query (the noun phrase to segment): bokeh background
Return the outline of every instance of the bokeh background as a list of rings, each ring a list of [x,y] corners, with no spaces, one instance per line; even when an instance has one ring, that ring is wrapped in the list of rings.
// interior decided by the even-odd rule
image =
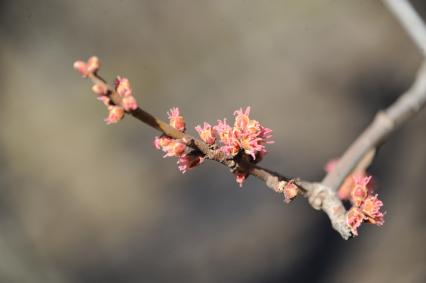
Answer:
[[[358,238],[345,242],[332,229],[326,216],[312,209],[303,198],[285,206],[282,198],[251,177],[241,190],[227,169],[210,162],[184,175],[178,171],[174,159],[162,159],[162,154],[152,148],[155,131],[131,118],[111,126],[103,125],[106,109],[91,95],[90,86],[72,68],[73,61],[97,54],[103,62],[101,73],[110,81],[118,74],[128,77],[134,86],[136,97],[146,110],[164,118],[169,107],[180,106],[191,132],[198,123],[232,116],[233,110],[251,104],[253,117],[274,130],[274,142],[263,164],[283,173],[312,180],[322,180],[324,163],[341,154],[374,116],[375,112],[388,106],[411,84],[421,60],[420,54],[398,23],[380,2],[367,0],[337,1],[330,0],[218,1],[101,1],[9,0],[0,4],[0,282],[383,282],[426,282],[426,207],[426,110],[421,113],[393,135],[381,149],[370,171],[376,176],[377,189],[385,204],[386,224],[382,227],[363,225]],[[412,2],[424,16],[426,6],[422,0]]]

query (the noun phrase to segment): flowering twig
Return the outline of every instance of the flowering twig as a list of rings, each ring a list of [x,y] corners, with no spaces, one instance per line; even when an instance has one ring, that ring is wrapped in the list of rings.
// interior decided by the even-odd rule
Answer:
[[[115,116],[110,120],[111,112],[115,112],[123,107],[123,95],[120,95],[119,90],[120,82],[116,83],[116,87],[114,88],[108,85],[105,81],[98,73],[99,65],[99,60],[94,56],[86,63],[82,61],[78,61],[73,65],[83,76],[89,78],[93,84],[92,90],[98,95],[98,99],[104,102],[109,109],[110,113],[106,121],[108,123],[115,123],[123,117],[125,112],[131,115],[137,119],[159,131],[165,136],[178,141],[188,147],[199,153],[204,158],[218,162],[228,167],[232,173],[236,174],[237,180],[242,182],[248,175],[252,175],[265,182],[266,185],[274,191],[283,194],[287,203],[297,195],[302,195],[309,198],[316,192],[321,191],[322,195],[326,196],[321,207],[314,202],[310,203],[317,209],[321,209],[328,214],[333,225],[345,239],[349,238],[351,234],[349,229],[346,225],[344,215],[345,210],[342,203],[335,194],[320,184],[292,178],[261,167],[256,163],[261,159],[262,147],[258,151],[248,152],[244,154],[227,155],[224,151],[207,143],[209,137],[202,134],[203,127],[196,127],[203,139],[198,139],[183,132],[184,126],[179,130],[174,119],[167,123],[155,117],[136,105],[132,108],[124,110],[122,115]],[[176,156],[183,153],[184,149],[176,146],[165,156]],[[248,108],[245,113],[242,110],[238,111],[237,117],[248,118]],[[92,62],[97,62],[92,71],[86,71]],[[176,113],[173,108],[168,115],[172,119]],[[246,121],[237,121],[241,123],[250,122],[256,120],[248,120]],[[161,147],[161,140],[157,140],[158,146]],[[334,217],[338,211],[341,217]],[[131,90],[130,85],[125,84],[127,87]],[[257,128],[262,126],[254,124]],[[258,161],[252,160],[257,157]],[[264,134],[267,135],[267,129]],[[224,125],[225,120],[221,125]]]
[[[92,89],[98,97],[108,108],[109,114],[105,121],[109,124],[116,123],[128,114],[161,132],[161,136],[155,138],[155,146],[165,152],[165,157],[178,157],[178,168],[184,173],[188,170],[199,165],[206,159],[214,160],[229,168],[241,186],[246,178],[251,175],[263,181],[267,187],[283,195],[285,201],[289,202],[298,195],[305,196],[313,208],[324,211],[328,216],[334,229],[345,239],[357,235],[357,228],[364,222],[380,225],[384,223],[384,213],[380,211],[383,204],[378,198],[377,194],[373,194],[371,176],[367,176],[366,169],[373,159],[377,148],[387,137],[395,129],[417,113],[426,103],[426,63],[422,66],[412,87],[386,111],[379,112],[373,122],[338,161],[334,161],[327,166],[328,173],[322,183],[315,183],[285,176],[257,165],[267,152],[265,145],[270,142],[271,130],[262,126],[258,121],[249,118],[250,108],[237,110],[234,114],[235,118],[234,127],[228,125],[226,119],[219,121],[215,127],[205,122],[203,127],[199,126],[195,128],[201,139],[185,134],[186,124],[177,107],[168,111],[169,123],[164,122],[140,108],[132,93],[129,81],[125,78],[117,77],[114,87],[110,87],[98,74],[99,62],[98,57],[92,57],[86,62],[78,61],[73,65],[83,76],[89,78],[93,84]],[[407,1],[401,0],[405,5],[403,13],[395,12],[396,16],[400,18],[421,49],[425,51],[424,25]],[[348,212],[345,208],[341,200],[350,202],[352,206]],[[383,0],[388,3],[397,2],[392,0]]]

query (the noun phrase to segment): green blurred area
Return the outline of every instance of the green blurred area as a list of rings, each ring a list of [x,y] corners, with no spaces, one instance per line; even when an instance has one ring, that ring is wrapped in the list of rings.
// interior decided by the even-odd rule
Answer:
[[[382,228],[364,225],[357,240],[343,241],[332,229],[325,215],[314,210],[301,198],[289,205],[252,177],[241,190],[225,168],[209,162],[183,176],[173,160],[164,158],[153,146],[155,131],[130,118],[110,127],[103,124],[106,109],[91,94],[89,82],[82,80],[72,67],[73,61],[96,54],[102,61],[101,74],[110,81],[117,75],[128,77],[143,108],[163,118],[170,107],[179,106],[192,134],[196,125],[232,116],[234,109],[250,105],[253,117],[272,129],[275,141],[262,164],[279,172],[312,180],[322,180],[324,163],[339,156],[369,122],[377,111],[390,105],[411,83],[421,60],[419,53],[396,21],[379,1],[306,1],[224,1],[80,1],[16,1],[0,2],[0,246],[0,282],[424,282],[426,262],[425,227],[426,110],[394,134],[381,149],[371,169],[376,178],[378,192],[385,203],[386,223]],[[423,14],[425,5],[416,0],[417,7]]]

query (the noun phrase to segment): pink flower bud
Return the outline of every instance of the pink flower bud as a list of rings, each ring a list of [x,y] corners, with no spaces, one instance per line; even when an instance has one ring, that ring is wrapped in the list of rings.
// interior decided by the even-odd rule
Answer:
[[[130,83],[128,79],[123,77],[117,76],[116,80],[115,81],[115,87],[118,94],[122,97],[127,97],[132,95],[132,89],[130,85]]]
[[[123,118],[125,113],[123,108],[119,106],[111,106],[111,104],[108,108],[109,112],[109,114],[107,118],[105,120],[106,124],[111,124],[116,123],[122,119]]]
[[[295,183],[294,185],[294,180],[289,180],[285,185],[283,189],[284,197],[285,197],[284,201],[287,203],[289,203],[297,196],[298,192],[298,188]]]
[[[367,219],[370,223],[380,226],[384,224],[384,213],[381,212],[380,209],[383,205],[382,201],[378,199],[378,195],[373,196],[371,195],[366,198],[361,207],[361,208]]]
[[[202,129],[199,125],[195,127],[195,129],[199,134],[201,139],[206,143],[210,145],[214,144],[216,139],[216,135],[215,131],[209,123],[204,122],[203,128]]]
[[[154,144],[157,149],[165,151],[167,151],[163,149],[168,146],[172,141],[172,139],[170,137],[163,135],[159,137],[157,136],[155,137]]]
[[[370,177],[358,176],[353,176],[354,186],[351,192],[351,199],[352,203],[356,206],[360,206],[361,204],[365,199],[368,195],[368,190],[367,186],[371,179],[371,175]]]
[[[80,60],[76,61],[75,61],[73,65],[74,69],[78,71],[83,77],[89,77],[87,76],[91,73],[88,70],[86,63]]]
[[[183,173],[185,173],[190,169],[199,165],[204,161],[204,158],[201,157],[197,155],[196,155],[187,154],[180,157],[177,162],[179,170]]]
[[[358,207],[354,206],[347,212],[346,217],[346,223],[350,228],[354,236],[357,236],[358,234],[357,230],[362,223],[365,217],[361,210]]]
[[[186,146],[183,142],[176,140],[171,140],[170,144],[167,146],[163,147],[163,151],[164,151],[167,153],[163,156],[166,157],[172,157],[174,156],[179,157],[185,154]]]
[[[98,84],[96,84],[92,86],[92,91],[99,96],[103,96],[107,94],[108,90],[106,86],[104,85]]]
[[[185,123],[184,118],[180,115],[179,110],[177,107],[173,107],[175,108],[172,108],[167,112],[169,120],[169,124],[173,127],[180,131],[184,132],[185,130]]]
[[[125,110],[128,111],[136,110],[138,107],[138,105],[136,99],[132,96],[125,96],[122,100],[122,105]]]
[[[93,56],[89,58],[87,62],[87,68],[88,72],[92,73],[97,72],[100,66],[100,62],[98,57],[94,56]]]

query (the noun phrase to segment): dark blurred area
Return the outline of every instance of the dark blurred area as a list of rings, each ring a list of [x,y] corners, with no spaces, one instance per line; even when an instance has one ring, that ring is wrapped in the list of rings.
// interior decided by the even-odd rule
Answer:
[[[426,192],[426,111],[422,112],[392,136],[380,150],[370,171],[376,178],[377,190],[384,202],[387,213],[384,227],[363,225],[358,238],[346,242],[332,229],[326,216],[312,209],[303,198],[289,205],[253,177],[240,189],[227,169],[210,162],[184,175],[179,172],[174,160],[164,158],[153,146],[155,131],[128,117],[118,125],[104,126],[105,109],[92,96],[89,85],[72,68],[73,61],[96,54],[102,61],[101,73],[110,81],[118,74],[130,78],[141,107],[162,118],[171,106],[180,106],[190,131],[198,124],[232,116],[233,110],[248,105],[252,106],[252,116],[274,130],[274,143],[262,165],[286,174],[319,181],[324,176],[323,167],[328,160],[338,157],[373,118],[377,111],[388,106],[411,84],[421,60],[420,54],[398,23],[379,1],[362,0],[340,1],[253,1],[126,1],[25,1],[0,1],[0,282],[347,282],[426,282],[426,209],[424,203]],[[412,2],[424,17],[426,5],[419,0]]]

